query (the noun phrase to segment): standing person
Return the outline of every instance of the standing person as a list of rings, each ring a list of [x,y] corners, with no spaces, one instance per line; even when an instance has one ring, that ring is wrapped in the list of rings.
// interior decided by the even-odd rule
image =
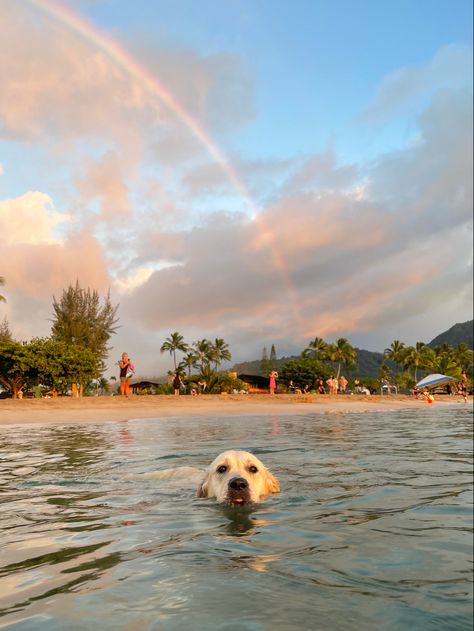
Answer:
[[[329,387],[329,393],[330,395],[335,394],[337,394],[337,387],[338,383],[336,378],[332,375],[330,378],[326,380],[326,383]]]
[[[123,353],[121,359],[118,363],[120,368],[120,390],[121,396],[129,397],[129,387],[130,375],[133,371],[132,364],[130,359],[127,353]]]
[[[348,380],[346,379],[344,375],[342,375],[339,381],[341,393],[345,393],[346,392],[346,388],[348,384]]]
[[[324,394],[326,393],[324,385],[323,379],[319,379],[318,382],[318,386],[317,388],[318,394]]]
[[[273,370],[270,374],[269,379],[269,387],[270,393],[271,395],[275,394],[276,386],[276,381],[278,377],[278,373],[277,372]]]
[[[175,374],[172,384],[174,389],[174,395],[177,396],[180,394],[180,388],[182,387],[183,383],[181,377],[181,375],[179,369],[178,369]]]

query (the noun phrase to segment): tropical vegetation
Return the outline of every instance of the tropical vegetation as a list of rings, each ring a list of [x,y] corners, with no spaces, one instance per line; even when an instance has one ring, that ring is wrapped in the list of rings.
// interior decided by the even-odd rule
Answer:
[[[242,389],[246,386],[241,382],[230,385],[228,376],[217,372],[223,362],[230,361],[232,357],[228,344],[221,338],[217,338],[213,341],[203,338],[190,343],[185,342],[184,337],[178,332],[173,332],[165,339],[160,349],[161,353],[168,352],[173,359],[174,370],[169,372],[170,379],[176,373],[180,374],[182,378],[187,374],[184,380],[190,387],[198,388],[198,383],[205,383],[205,393],[228,391],[235,389]],[[182,358],[178,361],[177,352],[182,353]]]
[[[102,302],[97,291],[81,288],[77,280],[75,286],[70,285],[58,300],[53,296],[53,306],[54,316],[52,322],[51,337],[55,340],[74,345],[79,345],[92,351],[102,361],[102,370],[105,370],[105,362],[109,349],[107,345],[111,337],[116,331],[118,305],[112,306],[109,293]]]
[[[11,391],[16,398],[20,390],[30,389],[40,386],[46,391],[63,394],[69,391],[72,383],[84,383],[100,377],[100,357],[89,349],[75,344],[70,344],[49,338],[36,338],[28,342],[0,341],[0,384],[7,390]]]

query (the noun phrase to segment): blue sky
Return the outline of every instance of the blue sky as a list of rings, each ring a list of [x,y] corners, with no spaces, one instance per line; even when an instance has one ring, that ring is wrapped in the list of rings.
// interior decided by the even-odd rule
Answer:
[[[166,361],[156,350],[170,331],[180,330],[187,339],[225,337],[237,360],[260,356],[262,346],[275,343],[279,355],[301,351],[311,337],[347,337],[358,346],[380,351],[396,337],[409,343],[430,339],[456,322],[472,318],[472,2],[457,0],[377,2],[371,0],[323,2],[314,0],[286,2],[256,0],[200,1],[30,0],[4,4],[0,17],[0,230],[7,303],[0,306],[18,338],[49,334],[52,296],[76,280],[110,294],[120,306],[121,324],[114,352],[127,348],[147,373],[163,371]],[[213,158],[207,146],[136,76],[109,54],[100,41],[117,45],[169,90],[226,157],[234,176]],[[97,35],[85,38],[59,18],[65,8]],[[258,209],[256,218],[245,203],[245,188]]]
[[[312,151],[332,140],[348,159],[359,158],[361,149],[370,155],[383,148],[355,118],[372,100],[382,77],[406,65],[427,64],[441,47],[455,43],[472,45],[472,3],[461,0],[427,0],[387,2],[337,0],[333,2],[311,0],[291,2],[234,1],[222,2],[216,0],[199,2],[191,1],[171,2],[118,2],[98,4],[89,6],[91,17],[105,29],[133,39],[145,36],[163,45],[180,46],[197,50],[203,55],[232,52],[241,58],[253,76],[257,86],[255,104],[257,116],[239,138],[232,138],[232,145],[257,157],[266,157],[275,153],[290,155]],[[385,145],[399,146],[400,140],[398,130],[384,136]],[[374,146],[361,147],[357,140],[360,135]]]

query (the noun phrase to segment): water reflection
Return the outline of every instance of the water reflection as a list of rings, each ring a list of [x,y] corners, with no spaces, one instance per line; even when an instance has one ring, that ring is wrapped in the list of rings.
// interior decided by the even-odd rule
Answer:
[[[362,628],[469,629],[472,621],[471,561],[472,557],[472,415],[465,411],[413,413],[216,419],[172,419],[87,425],[0,429],[0,492],[2,553],[0,572],[0,615],[4,624],[26,629],[149,629],[213,631],[224,627],[285,630],[317,621],[323,629],[344,629],[347,621]],[[220,507],[210,500],[196,499],[194,488],[158,480],[126,479],[130,475],[181,465],[203,467],[227,447],[254,451],[276,475],[283,490],[263,504],[249,507]]]

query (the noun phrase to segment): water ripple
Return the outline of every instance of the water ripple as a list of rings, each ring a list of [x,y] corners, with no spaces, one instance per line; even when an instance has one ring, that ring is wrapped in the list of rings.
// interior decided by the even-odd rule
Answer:
[[[73,425],[0,428],[0,507],[1,511],[0,626],[6,629],[62,631],[66,628],[179,631],[248,630],[331,629],[468,629],[472,628],[472,415],[468,409],[432,410],[286,417],[163,419],[90,425]],[[231,510],[195,497],[194,486],[125,478],[157,469],[182,466],[204,467],[221,451],[230,447],[253,451],[277,474],[282,492],[250,510]]]

